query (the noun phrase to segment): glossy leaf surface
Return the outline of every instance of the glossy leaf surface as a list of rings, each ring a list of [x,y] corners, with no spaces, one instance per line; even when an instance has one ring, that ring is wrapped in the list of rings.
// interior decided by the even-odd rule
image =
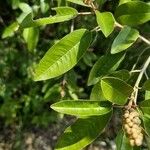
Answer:
[[[78,119],[74,124],[67,128],[61,138],[60,138],[56,147],[56,150],[80,150],[87,146],[88,145],[96,139],[102,132],[106,126],[111,116],[111,111],[110,113],[100,116],[95,116],[84,119]]]
[[[148,91],[150,91],[150,79],[149,79],[144,83],[143,88],[144,89]]]
[[[105,36],[106,37],[107,37],[111,34],[114,29],[114,27],[115,21],[113,16],[112,13],[108,12],[105,12],[101,13],[98,11],[96,11],[96,16],[98,25],[99,25],[101,30]]]
[[[123,105],[127,102],[128,98],[131,94],[133,92],[133,88],[125,82],[124,81],[119,79],[120,78],[110,77],[104,77],[106,78],[102,78],[101,83],[102,90],[104,95],[106,99],[114,103],[119,105]]]
[[[67,35],[63,38],[60,41],[50,48],[41,60],[37,67],[35,71],[35,79],[36,81],[49,79],[52,78],[56,77],[66,72],[76,65],[80,59],[86,51],[88,47],[89,47],[92,40],[92,34],[85,29],[79,29]]]
[[[132,2],[128,2],[123,4],[118,7],[117,8],[115,14],[117,20],[122,24],[126,25],[133,26],[137,25],[142,24],[150,20],[150,5],[148,3],[140,1],[130,1]]]
[[[100,86],[99,82],[93,86],[90,96],[90,100],[95,100],[102,101],[106,101],[106,99],[103,94],[101,87],[101,84]]]
[[[37,28],[31,28],[33,27],[25,29],[24,28],[23,35],[23,36],[27,44],[28,50],[31,52],[33,52],[36,47],[39,37],[39,29]]]
[[[119,65],[122,61],[123,60],[125,55],[124,53],[119,53],[121,54],[116,54],[114,55],[108,54],[99,58],[97,62],[96,62],[90,72],[90,74],[88,80],[88,85],[91,85],[96,83],[104,76],[108,74],[109,74],[117,69]]]
[[[4,39],[5,38],[10,37],[14,35],[14,32],[18,30],[19,26],[17,22],[13,22],[13,23],[9,25],[9,26],[5,28],[2,34],[2,38]]]
[[[73,115],[80,117],[80,116],[82,117],[89,116],[93,116],[102,115],[110,112],[111,110],[111,103],[104,101],[100,101],[84,100],[65,100],[61,101],[52,105],[51,104],[51,108],[58,112],[66,114]]]
[[[24,28],[33,27],[44,25],[49,24],[57,23],[67,21],[77,16],[78,13],[76,9],[69,7],[57,7],[52,9],[56,11],[56,15],[51,17],[42,18],[34,20],[33,19],[32,13],[29,13],[24,19],[20,25],[20,27]]]
[[[113,54],[121,52],[125,50],[131,46],[137,39],[139,35],[139,32],[135,29],[130,28],[132,27],[127,27],[127,26],[123,28],[119,33],[113,42],[111,49],[111,53]]]
[[[142,110],[144,114],[149,114],[150,116],[150,99],[142,101],[139,105]]]

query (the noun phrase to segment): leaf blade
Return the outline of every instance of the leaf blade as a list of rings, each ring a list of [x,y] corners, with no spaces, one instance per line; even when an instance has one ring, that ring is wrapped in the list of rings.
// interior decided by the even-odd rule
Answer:
[[[94,65],[90,72],[88,80],[88,85],[92,85],[97,83],[102,77],[116,70],[122,61],[124,59],[125,55],[124,53],[120,53],[118,54],[112,55],[110,54],[100,57],[96,63]]]
[[[107,37],[113,32],[114,28],[115,21],[113,16],[112,13],[108,12],[101,13],[98,11],[96,11],[96,16],[97,22],[100,27],[102,31],[105,36],[106,37]]]
[[[139,32],[135,29],[130,28],[132,27],[127,27],[127,26],[123,28],[119,33],[113,42],[111,49],[111,54],[113,54],[121,52],[125,50],[131,46],[137,39],[139,35]]]
[[[72,19],[77,16],[78,13],[76,9],[69,7],[57,7],[52,9],[56,11],[56,15],[51,17],[42,18],[34,20],[33,21],[32,13],[30,13],[26,16],[22,22],[21,21],[20,27],[23,28],[35,27],[43,25],[57,23],[67,21],[71,19]]]
[[[38,42],[39,36],[39,32],[38,28],[34,28],[32,27],[30,28],[24,29],[23,34],[23,36],[27,44],[28,50],[31,52],[33,52],[36,47],[36,46]]]
[[[148,100],[145,100],[139,103],[139,105],[142,110],[144,114],[149,114],[150,116],[150,99],[146,99]]]
[[[143,86],[143,89],[149,91],[150,91],[150,79],[146,80],[146,81]]]
[[[142,24],[150,20],[150,5],[147,3],[140,1],[129,1],[131,2],[127,2],[119,6],[116,10],[115,14],[116,18],[118,21],[119,22],[124,25],[134,26],[137,25]]]
[[[84,100],[64,100],[62,101],[61,101],[51,105],[51,108],[56,111],[60,113],[66,114],[73,115],[80,117],[95,116],[102,115],[110,112],[111,110],[111,103],[104,101],[100,101]]]
[[[57,147],[56,145],[56,150],[69,150],[67,149],[74,150],[80,150],[82,149],[93,141],[94,141],[94,139],[98,137],[98,136],[103,130],[107,124],[110,119],[111,115],[111,112],[105,115],[101,116],[90,117],[85,119],[79,119],[71,126],[67,128],[61,138],[58,142]]]
[[[130,96],[133,91],[133,88],[125,82],[124,81],[114,77],[104,77],[103,79],[102,77],[101,84],[102,90],[104,95],[106,99],[116,104],[120,105],[124,105],[127,101],[128,97]]]
[[[83,55],[87,49],[89,47],[92,40],[92,33],[88,31],[85,29],[78,29],[80,30],[75,30],[75,31],[67,35],[63,38],[57,43],[50,48],[41,60],[37,67],[35,71],[35,77],[34,79],[35,81],[44,80],[56,77],[66,72],[76,65],[76,64],[80,59]]]

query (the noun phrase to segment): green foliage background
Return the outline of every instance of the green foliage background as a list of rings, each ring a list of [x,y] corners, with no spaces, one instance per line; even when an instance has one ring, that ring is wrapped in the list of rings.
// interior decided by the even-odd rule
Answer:
[[[33,79],[34,71],[39,61],[44,55],[49,48],[71,31],[73,25],[74,29],[86,28],[90,30],[97,26],[96,17],[91,15],[84,16],[80,15],[72,21],[65,22],[42,26],[34,28],[26,29],[21,28],[17,31],[18,27],[17,21],[21,22],[26,14],[32,11],[35,17],[35,18],[46,17],[50,15],[55,15],[55,12],[51,8],[62,6],[71,6],[81,12],[89,11],[89,8],[67,2],[64,0],[23,0],[6,0],[6,2],[0,1],[0,33],[1,37],[0,44],[0,119],[2,120],[0,124],[2,126],[18,125],[23,128],[27,128],[30,126],[35,126],[47,128],[49,124],[58,122],[58,120],[62,117],[59,115],[50,108],[50,105],[56,102],[60,99],[90,99],[90,91],[94,91],[90,85],[88,88],[87,84],[92,85],[88,79],[89,73],[95,62],[102,56],[109,53],[113,42],[118,33],[117,29],[107,38],[104,37],[109,35],[100,32],[96,34],[96,37],[91,46],[83,57],[75,67],[68,72],[56,78],[45,81],[34,82]],[[127,70],[131,70],[137,59],[139,59],[136,67],[139,68],[150,54],[150,52],[145,43],[138,41],[137,43],[129,48],[123,62],[120,63],[118,70],[126,69]],[[102,11],[109,11],[113,13],[120,2],[116,0],[97,0],[98,8]],[[141,34],[148,38],[150,31],[149,22],[135,27]],[[133,85],[137,77],[136,72],[128,81],[129,84]],[[144,92],[141,90],[141,99],[144,98]],[[150,74],[150,66],[147,70],[147,74]],[[109,55],[108,58],[103,59],[110,60]],[[127,80],[125,75],[124,79],[122,80]],[[143,57],[139,58],[139,54]],[[94,93],[91,97],[95,97]],[[113,71],[115,77],[115,73]],[[145,81],[144,77],[143,81]]]

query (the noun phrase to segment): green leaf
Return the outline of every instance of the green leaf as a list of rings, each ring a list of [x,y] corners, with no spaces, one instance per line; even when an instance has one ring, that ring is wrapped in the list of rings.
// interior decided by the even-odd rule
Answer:
[[[145,100],[141,102],[140,103],[139,105],[143,112],[143,114],[149,114],[150,116],[150,99],[146,100]]]
[[[137,25],[142,24],[150,20],[150,5],[147,3],[140,1],[130,1],[132,2],[128,2],[123,4],[118,7],[117,8],[115,14],[116,18],[118,21],[119,22],[124,25],[134,26]]]
[[[150,137],[146,135],[145,134],[145,139],[147,146],[148,150],[150,149]]]
[[[150,79],[149,79],[144,83],[143,88],[145,90],[150,91]]]
[[[113,55],[109,54],[108,54],[99,58],[97,62],[96,62],[90,72],[88,80],[88,85],[96,84],[102,77],[106,75],[111,73],[111,72],[116,70],[122,61],[124,59],[125,55],[124,53],[120,53],[118,54]]]
[[[19,7],[24,13],[28,13],[32,12],[32,8],[26,3],[22,2],[23,3],[19,3]]]
[[[146,114],[142,116],[143,121],[144,125],[144,128],[149,137],[150,137],[150,116]]]
[[[17,22],[13,22],[13,23],[9,25],[9,26],[5,28],[2,34],[2,37],[3,39],[8,37],[12,37],[14,34],[14,32],[18,30],[19,26]]]
[[[44,0],[40,0],[40,8],[42,13],[45,13],[49,10],[49,6],[48,2],[47,2]]]
[[[111,34],[114,29],[114,27],[115,21],[113,16],[112,13],[108,12],[101,13],[98,11],[96,11],[96,14],[97,22],[100,27],[100,28],[105,36],[106,37],[107,37]]]
[[[98,116],[94,116],[89,118],[83,119],[78,119],[74,124],[67,128],[61,138],[60,138],[56,147],[56,150],[80,150],[87,146],[88,145],[96,139],[102,132],[110,119],[111,115],[111,111],[110,113],[104,115]]]
[[[128,2],[133,1],[131,0],[119,0],[119,5],[121,5]]]
[[[31,28],[33,27],[25,29],[24,28],[23,35],[23,36],[27,44],[28,50],[31,52],[33,52],[36,47],[39,37],[39,29],[37,28]]]
[[[130,28],[132,27],[127,27],[127,26],[123,28],[117,36],[113,42],[111,49],[111,53],[113,54],[121,52],[125,50],[131,46],[137,39],[139,35],[139,32],[135,29]]]
[[[11,0],[12,6],[13,9],[17,9],[19,5],[20,1],[21,0]]]
[[[123,70],[116,71],[111,74],[110,75],[114,77],[116,77],[124,81],[127,81],[130,77],[130,72],[127,70],[123,69]]]
[[[121,132],[120,130],[117,136],[115,142],[116,140],[116,144],[117,148],[116,150],[140,150],[140,147],[134,147],[130,146],[129,139],[130,138],[126,137],[125,133],[122,129]]]
[[[145,91],[145,100],[146,100],[150,99],[150,91]]]
[[[80,5],[88,7],[90,7],[84,3],[83,4],[83,0],[68,0],[66,1],[70,2]]]
[[[78,13],[76,9],[69,7],[58,7],[51,9],[56,11],[56,15],[51,17],[42,18],[34,20],[32,19],[33,17],[32,18],[32,13],[29,13],[24,19],[20,25],[20,27],[24,28],[33,27],[39,26],[43,25],[56,23],[61,22],[67,21],[71,19],[72,19],[77,16]]]
[[[114,77],[104,77],[103,79],[102,77],[101,84],[102,90],[104,95],[106,99],[114,103],[119,105],[123,105],[127,102],[128,98],[131,94],[133,92],[133,88],[125,82],[124,81]]]
[[[60,41],[50,48],[42,59],[39,64],[35,70],[35,81],[44,80],[56,77],[66,72],[76,65],[77,63],[86,51],[88,47],[89,47],[92,40],[92,33],[87,31],[86,29],[79,29],[67,35],[63,38]]]
[[[94,116],[101,115],[108,113],[111,111],[111,103],[104,101],[97,101],[93,100],[95,101],[85,100],[64,100],[62,101],[61,101],[52,105],[51,104],[51,108],[60,113],[66,114],[73,115],[80,117]]]
[[[96,83],[92,89],[90,96],[90,100],[97,100],[102,101],[106,101],[106,98],[104,96],[100,85],[98,81],[97,85]]]

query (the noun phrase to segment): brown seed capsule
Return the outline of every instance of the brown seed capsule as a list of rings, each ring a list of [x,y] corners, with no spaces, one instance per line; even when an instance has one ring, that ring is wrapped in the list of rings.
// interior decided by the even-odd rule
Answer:
[[[141,119],[140,121],[139,115],[137,111],[135,109],[131,108],[132,109],[126,110],[125,111],[123,118],[124,128],[126,133],[127,133],[130,143],[131,146],[136,146],[134,145],[138,146],[142,145],[143,139],[142,129],[140,125],[141,123]]]

